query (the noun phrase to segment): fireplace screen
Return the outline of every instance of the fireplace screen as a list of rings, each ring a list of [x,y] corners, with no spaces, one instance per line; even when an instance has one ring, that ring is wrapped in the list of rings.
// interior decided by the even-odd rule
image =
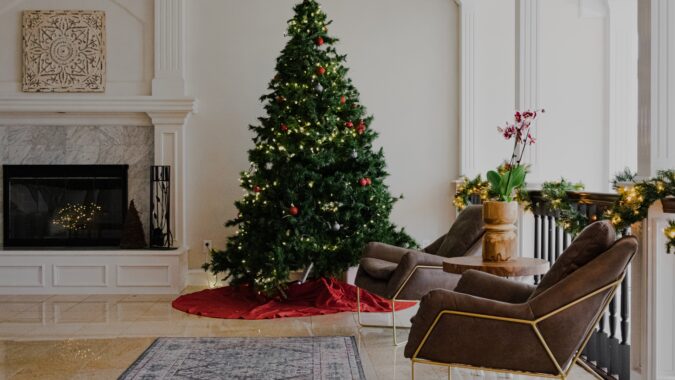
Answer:
[[[3,239],[5,247],[113,247],[119,245],[127,206],[127,165],[3,165],[3,217],[4,227]]]

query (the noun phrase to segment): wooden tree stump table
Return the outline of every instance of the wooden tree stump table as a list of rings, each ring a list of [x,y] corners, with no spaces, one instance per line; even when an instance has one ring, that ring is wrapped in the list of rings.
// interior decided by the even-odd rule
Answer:
[[[514,277],[532,276],[545,274],[549,268],[549,262],[545,260],[532,258],[515,257],[503,262],[489,262],[483,261],[481,256],[463,256],[445,259],[443,263],[443,270],[448,273],[461,274],[470,269],[476,270],[507,278]]]

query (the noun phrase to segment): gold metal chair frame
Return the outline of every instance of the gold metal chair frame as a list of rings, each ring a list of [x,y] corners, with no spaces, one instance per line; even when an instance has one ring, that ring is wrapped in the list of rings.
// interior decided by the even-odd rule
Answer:
[[[600,376],[593,372],[580,358],[582,352],[589,340],[595,329],[591,328],[584,338],[575,355],[564,370],[558,362],[538,328],[539,323],[607,290],[611,289],[610,293],[599,312],[594,319],[592,326],[595,327],[603,315],[625,276],[625,271],[620,279],[609,284],[555,310],[535,320],[528,320],[495,316],[491,315],[465,312],[448,310],[444,310],[439,313],[430,327],[411,358],[412,379],[415,380],[415,364],[439,365],[448,367],[448,379],[451,379],[451,368],[461,368],[477,370],[483,370],[500,373],[507,373],[520,375],[553,378],[567,380],[574,363],[577,363],[596,378],[602,380]],[[418,358],[419,353],[442,316],[448,314],[464,317],[488,319],[514,323],[530,325],[541,343],[551,361],[557,369],[558,374],[539,373],[472,366],[459,363],[444,363]]]
[[[396,326],[395,306],[396,302],[412,302],[419,303],[419,300],[411,300],[397,299],[398,296],[418,269],[438,269],[442,270],[443,266],[416,265],[396,292],[393,298],[391,299],[392,307],[391,313],[392,317],[392,325],[386,325],[366,324],[362,323],[361,314],[361,305],[360,298],[361,288],[357,287],[357,317],[358,323],[361,327],[376,328],[391,328],[393,332],[394,345],[399,346],[405,344],[408,340],[399,342],[397,336],[397,328],[402,329],[411,329],[407,326]]]

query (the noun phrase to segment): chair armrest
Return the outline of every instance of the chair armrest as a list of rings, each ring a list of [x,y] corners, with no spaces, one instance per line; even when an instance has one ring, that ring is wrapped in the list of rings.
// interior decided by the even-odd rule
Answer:
[[[374,258],[391,262],[395,263],[399,263],[406,254],[411,251],[411,249],[405,248],[400,247],[378,242],[371,242],[365,245],[363,250],[362,257],[367,257]]]
[[[391,294],[395,294],[411,275],[413,275],[417,266],[428,266],[439,267],[438,270],[442,270],[443,257],[418,251],[408,250],[401,259],[398,266],[389,280],[387,288]]]
[[[528,304],[512,304],[436,288],[428,293],[422,300],[417,314],[413,317],[409,340],[405,348],[405,357],[412,358],[417,352],[417,358],[447,363],[463,363],[495,368],[518,368],[516,361],[532,362],[537,369],[550,370],[551,363],[545,351],[541,349],[541,345],[529,322],[535,319]]]
[[[476,270],[470,270],[463,273],[455,290],[457,292],[493,300],[510,303],[521,303],[526,302],[536,287],[528,284],[518,282]]]

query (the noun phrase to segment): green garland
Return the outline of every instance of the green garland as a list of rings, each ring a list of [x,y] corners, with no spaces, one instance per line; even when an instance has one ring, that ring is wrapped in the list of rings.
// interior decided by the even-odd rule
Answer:
[[[469,179],[467,176],[462,177],[462,183],[458,184],[454,198],[453,203],[458,210],[462,210],[469,205],[472,204],[471,199],[474,196],[479,196],[481,203],[487,200],[493,199],[498,196],[497,192],[493,190],[489,180],[483,180],[480,174],[473,179]],[[524,185],[517,188],[514,200],[523,205],[526,205],[530,203],[529,195]],[[497,167],[497,173],[502,174],[508,171],[508,163],[504,162],[503,164]],[[524,165],[526,173],[529,172],[529,165]]]
[[[668,226],[664,231],[665,235],[668,240],[666,246],[668,254],[672,251],[670,250],[675,247],[675,220],[670,220]]]
[[[667,197],[675,197],[675,170],[658,171],[656,177],[638,181],[632,172],[627,170],[617,175],[612,183],[620,198],[603,214],[598,216],[599,219],[610,220],[617,230],[622,230],[637,222],[645,219],[652,204]],[[584,186],[580,183],[572,183],[561,178],[561,181],[550,181],[542,184],[541,196],[556,214],[557,223],[565,231],[573,235],[577,234],[591,221],[576,209],[574,202],[568,198],[567,192],[583,190]],[[458,186],[458,191],[455,197],[454,204],[460,209],[464,208],[472,194],[481,194],[481,200],[490,199],[490,193],[489,184],[478,176],[470,182],[465,176],[465,183]],[[666,247],[669,253],[675,246],[675,220],[670,220],[668,227],[663,230],[667,240]],[[533,207],[526,197],[526,192],[521,191],[516,199],[530,211]]]
[[[453,202],[457,209],[462,210],[466,207],[471,204],[471,196],[480,196],[481,202],[490,199],[490,186],[489,182],[483,180],[480,174],[473,179],[470,179],[466,176],[462,178],[463,183],[458,184],[457,187]]]
[[[620,184],[616,184],[616,190],[621,197],[608,212],[607,216],[618,229],[622,229],[646,218],[650,207],[656,201],[669,197],[675,196],[675,170],[658,171],[656,177],[640,181],[634,181],[633,184],[627,186]]]
[[[570,234],[575,235],[581,231],[589,222],[588,217],[578,211],[573,202],[568,198],[568,191],[580,191],[584,189],[584,185],[580,183],[573,183],[562,178],[558,181],[551,181],[542,183],[541,198],[548,202],[548,207],[556,213],[556,221],[561,228]]]

